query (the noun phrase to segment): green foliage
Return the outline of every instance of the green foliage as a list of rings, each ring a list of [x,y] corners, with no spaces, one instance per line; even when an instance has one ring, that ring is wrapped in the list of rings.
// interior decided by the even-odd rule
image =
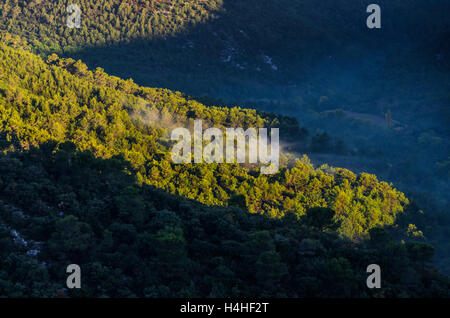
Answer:
[[[278,122],[281,132],[294,138],[301,137],[302,133],[297,124],[288,118],[237,107],[208,107],[190,98],[168,90],[141,87],[128,80],[124,80],[105,74],[100,68],[90,72],[83,63],[69,59],[61,59],[51,55],[45,63],[34,54],[0,45],[0,65],[2,72],[0,79],[0,91],[1,127],[3,149],[18,150],[36,146],[48,141],[54,141],[64,147],[64,142],[71,141],[79,151],[89,150],[97,157],[108,158],[120,155],[131,164],[139,182],[155,186],[169,192],[210,205],[245,204],[249,212],[263,214],[277,219],[291,212],[300,217],[310,208],[317,207],[332,208],[336,213],[336,220],[342,223],[340,233],[353,239],[365,235],[371,227],[393,224],[408,202],[404,195],[384,182],[379,182],[376,176],[364,173],[358,176],[344,169],[337,169],[334,174],[313,168],[306,156],[295,163],[292,168],[281,169],[277,174],[269,176],[261,175],[251,166],[244,167],[234,164],[173,164],[170,154],[171,144],[168,138],[172,127],[192,125],[193,119],[203,119],[207,125],[218,127],[236,126],[247,127],[271,127],[271,123]],[[62,175],[72,168],[64,163],[64,158],[57,158],[53,167]],[[136,206],[136,218],[142,213],[139,202],[124,201],[123,206]]]
[[[332,230],[336,230],[340,227],[339,223],[334,220],[335,213],[332,209],[328,208],[315,207],[308,210],[307,211],[304,219],[306,224],[315,228],[321,231],[328,229]]]
[[[88,151],[79,152],[68,144],[45,143],[27,151],[9,152],[0,156],[0,295],[11,297],[399,297],[449,297],[450,282],[432,270],[429,263],[434,250],[425,244],[411,243],[397,243],[388,238],[374,243],[375,236],[357,243],[341,239],[333,230],[319,231],[290,216],[278,219],[252,214],[238,207],[211,207],[167,193],[152,186],[137,184],[130,163],[119,157],[108,159],[97,158]],[[383,290],[373,292],[366,287],[366,266],[373,262],[383,267]],[[64,290],[67,264],[79,264],[82,272],[82,290]],[[61,175],[61,167],[71,167]]]
[[[175,165],[170,158],[171,142],[167,139],[171,128],[179,125],[188,126],[198,117],[210,125],[225,127],[232,125],[260,127],[275,124],[282,129],[303,135],[297,124],[288,118],[241,108],[208,107],[186,96],[169,90],[140,87],[131,81],[109,76],[101,68],[91,72],[82,62],[50,56],[46,62],[29,52],[0,44],[0,138],[2,153],[0,157],[0,294],[17,297],[96,296],[125,297],[197,297],[201,296],[268,297],[336,296],[361,297],[374,296],[365,287],[367,263],[379,263],[404,274],[400,277],[386,275],[384,296],[448,296],[448,280],[429,271],[433,250],[426,245],[396,243],[391,240],[365,239],[370,228],[393,224],[409,202],[403,194],[370,174],[356,175],[346,169],[335,169],[331,172],[314,168],[306,156],[271,176],[260,175],[256,167],[233,164],[197,164]],[[80,291],[61,291],[67,264],[82,265],[84,288]],[[339,236],[359,239],[360,243],[354,243]],[[300,219],[306,212],[306,222]]]
[[[298,79],[299,70],[330,57],[328,53],[358,38],[361,2],[326,1],[318,7],[316,1],[223,1],[174,0],[104,1],[81,0],[82,28],[65,28],[66,1],[6,1],[0,5],[0,154],[0,295],[42,297],[66,296],[61,289],[67,263],[81,263],[84,273],[82,292],[70,291],[67,296],[158,297],[258,297],[339,297],[448,296],[449,282],[429,268],[435,250],[422,242],[396,243],[383,227],[403,221],[405,236],[424,241],[423,233],[402,212],[413,209],[404,194],[367,172],[357,175],[348,170],[323,167],[315,169],[306,156],[271,176],[260,175],[252,165],[174,165],[170,159],[169,131],[176,126],[192,126],[193,119],[201,119],[208,126],[279,127],[288,144],[301,144],[306,151],[308,132],[293,118],[237,107],[216,107],[209,97],[195,98],[169,90],[144,87],[108,74],[100,67],[92,71],[84,62],[60,56],[84,56],[90,65],[101,65],[115,74],[131,74],[137,82],[168,87],[182,87],[199,95],[212,92],[217,96],[250,98],[256,91],[270,99],[267,87],[280,96],[298,93],[286,79]],[[339,139],[320,130],[310,138],[308,150],[320,153],[354,153]],[[365,265],[375,262],[390,270],[383,273],[383,291],[374,295],[365,288]],[[298,104],[312,103],[321,109],[336,101],[332,88],[325,93],[314,88]],[[444,148],[445,140],[432,131],[410,136],[426,149]],[[402,12],[403,1],[390,1],[384,12]],[[442,176],[448,175],[448,163],[440,157],[435,166]],[[337,121],[329,116],[345,117],[345,113],[316,117],[320,123]],[[364,104],[377,90],[371,89],[354,103]],[[269,100],[267,109],[280,111],[284,106]],[[395,31],[416,40],[418,31],[401,32]],[[387,126],[398,129],[388,110]],[[343,54],[362,54],[353,46]],[[386,143],[385,148],[395,148],[399,154],[406,150]],[[376,150],[363,148],[360,153],[376,154]],[[33,55],[30,51],[41,54],[43,60]],[[298,106],[288,105],[290,113]]]
[[[150,0],[134,1],[120,1],[108,0],[101,3],[92,0],[73,2],[81,7],[82,21],[81,29],[70,29],[65,26],[68,15],[66,11],[67,1],[32,1],[21,0],[12,2],[8,1],[0,5],[2,30],[13,30],[16,34],[27,35],[30,41],[36,41],[35,47],[42,51],[52,52],[75,51],[78,47],[111,44],[121,42],[129,42],[137,38],[144,38],[149,39],[173,35],[191,26],[212,19],[215,11],[219,9],[220,1],[173,0],[167,1]]]

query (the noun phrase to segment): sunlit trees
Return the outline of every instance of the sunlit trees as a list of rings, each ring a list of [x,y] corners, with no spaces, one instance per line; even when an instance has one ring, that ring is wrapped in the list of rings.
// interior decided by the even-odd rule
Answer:
[[[0,56],[2,90],[0,97],[3,101],[2,126],[4,148],[27,149],[51,140],[60,143],[60,155],[69,155],[75,149],[92,152],[96,157],[107,158],[120,155],[128,161],[139,179],[139,184],[149,184],[165,190],[210,205],[245,205],[249,212],[279,218],[291,212],[300,218],[309,208],[320,207],[334,209],[337,218],[341,223],[340,233],[352,238],[363,236],[374,226],[393,224],[408,202],[404,195],[386,183],[377,181],[376,176],[364,173],[358,176],[345,169],[337,169],[335,174],[314,168],[306,156],[299,160],[290,168],[284,168],[272,176],[263,176],[250,166],[245,168],[236,164],[212,165],[205,164],[177,165],[170,160],[170,143],[165,139],[173,125],[190,125],[194,119],[202,119],[210,126],[226,127],[232,123],[248,127],[270,127],[271,123],[294,130],[296,122],[287,117],[258,112],[251,109],[219,107],[209,107],[169,90],[140,87],[131,80],[124,80],[106,74],[102,69],[90,70],[81,62],[52,55],[47,58],[45,63],[39,58],[22,50],[14,50],[2,44]],[[139,219],[143,215],[141,202],[124,197],[124,203],[118,203],[118,207],[135,206],[134,216]],[[73,167],[61,165],[58,158],[53,166],[63,176]],[[66,141],[72,142],[74,146],[69,146]]]
[[[299,219],[291,212],[281,219],[253,214],[237,206],[227,207],[208,206],[176,196],[146,184],[137,185],[130,163],[119,157],[104,159],[96,157],[90,152],[78,152],[73,145],[48,142],[24,151],[10,151],[0,155],[0,294],[12,297],[55,297],[63,295],[73,297],[279,297],[368,297],[365,269],[370,262],[389,269],[383,272],[383,289],[386,297],[404,296],[417,297],[425,296],[448,297],[449,283],[444,277],[430,274],[430,262],[434,250],[424,243],[396,243],[383,228],[370,230],[370,240],[361,239],[357,242],[338,238],[332,211],[327,208],[315,208],[308,210],[304,219]],[[72,262],[81,266],[83,289],[61,292],[61,283],[66,279],[65,267]],[[61,169],[71,166],[69,170],[61,175]],[[26,243],[17,239],[18,234]],[[245,203],[242,197],[237,202]]]

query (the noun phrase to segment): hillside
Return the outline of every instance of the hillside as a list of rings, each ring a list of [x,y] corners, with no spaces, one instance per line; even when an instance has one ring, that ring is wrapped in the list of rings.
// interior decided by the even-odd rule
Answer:
[[[22,36],[33,51],[45,57],[53,53],[84,61],[92,69],[102,67],[107,73],[134,80],[139,85],[168,88],[199,97],[207,104],[246,105],[250,108],[266,109],[294,117],[318,139],[325,132],[334,139],[330,144],[300,149],[306,152],[346,155],[352,164],[358,156],[359,162],[345,167],[355,171],[366,161],[377,160],[375,167],[365,169],[395,184],[412,197],[431,197],[440,209],[448,210],[450,200],[446,194],[450,191],[449,136],[450,72],[448,38],[450,27],[446,13],[450,8],[447,0],[420,1],[383,0],[376,2],[382,7],[382,30],[368,30],[365,23],[367,0],[324,0],[319,6],[315,0],[247,0],[131,1],[109,0],[99,3],[95,1],[80,1],[81,27],[72,29],[66,27],[66,1],[34,1],[16,0],[0,4],[0,31]],[[388,111],[393,121],[403,125],[386,128],[381,125],[367,125],[365,118],[385,118]],[[348,114],[359,113],[358,118],[329,114],[337,108]],[[315,164],[339,165],[341,161],[329,156],[329,162],[315,160]],[[403,153],[409,153],[410,157],[404,159]]]
[[[434,249],[423,243],[397,243],[380,227],[392,224],[408,202],[404,195],[370,174],[356,175],[346,169],[337,169],[331,173],[311,168],[305,158],[290,169],[286,168],[271,177],[262,176],[252,168],[235,165],[208,166],[204,165],[173,165],[167,158],[168,151],[165,145],[166,128],[143,122],[145,111],[151,109],[188,121],[191,112],[215,125],[226,125],[233,112],[240,112],[237,118],[244,125],[263,123],[271,118],[260,117],[255,111],[244,109],[210,108],[169,91],[143,87],[108,75],[98,69],[92,73],[81,63],[51,56],[47,62],[29,52],[0,44],[0,112],[1,116],[0,197],[0,294],[15,297],[98,296],[121,297],[137,296],[156,297],[246,297],[250,296],[275,297],[447,297],[449,288],[449,280],[430,269]],[[391,269],[384,277],[384,288],[381,294],[367,291],[365,268],[369,262]],[[69,263],[80,264],[84,270],[83,290],[64,290],[65,266]],[[360,238],[357,243],[341,236]]]
[[[448,118],[450,90],[447,36],[450,32],[445,0],[420,1],[380,0],[383,11],[383,29],[368,33],[364,23],[368,1],[232,0],[80,0],[81,28],[67,28],[66,1],[28,0],[7,0],[0,4],[0,296],[30,297],[449,297],[450,281],[433,267],[450,274],[448,196],[450,175]],[[264,176],[256,164],[173,164],[171,132],[175,127],[193,128],[194,120],[202,120],[203,127],[279,128],[282,154],[279,172]],[[84,270],[83,291],[64,290],[65,265],[79,263]],[[383,269],[383,289],[377,292],[366,289],[366,265],[378,263]]]
[[[83,60],[92,70],[99,66],[110,74],[134,80],[139,85],[168,88],[199,97],[207,104],[246,105],[250,108],[266,109],[294,117],[313,135],[327,133],[335,140],[330,144],[301,151],[334,153],[360,158],[359,164],[346,166],[351,170],[376,157],[377,162],[375,170],[368,170],[397,185],[412,195],[432,197],[442,209],[448,209],[449,201],[446,195],[450,188],[449,141],[449,60],[447,40],[450,28],[446,14],[450,8],[446,0],[420,1],[378,1],[383,13],[383,27],[379,30],[370,30],[365,26],[366,8],[370,1],[325,0],[319,6],[315,0],[247,0],[131,1],[109,0],[99,3],[95,1],[80,1],[81,27],[72,29],[66,27],[66,1],[34,1],[16,0],[0,4],[0,30],[26,39],[31,50],[45,57],[52,54]],[[358,118],[384,118],[389,111],[394,122],[402,122],[401,126],[387,129],[350,116],[334,116],[328,111],[342,108],[344,113],[359,113]],[[328,164],[337,165],[341,161],[330,159]],[[410,158],[404,159],[403,153],[411,154]],[[415,170],[413,177],[408,170]]]
[[[13,297],[297,297],[449,297],[450,282],[431,268],[433,249],[424,243],[397,243],[382,229],[371,229],[370,238],[357,243],[340,239],[334,231],[335,223],[318,215],[328,215],[326,210],[310,210],[308,217],[300,222],[294,217],[275,219],[249,213],[238,207],[209,207],[167,193],[150,186],[137,184],[129,163],[120,158],[105,159],[97,158],[89,151],[77,152],[74,144],[49,142],[24,152],[9,152],[0,156],[0,295]],[[383,274],[383,290],[369,290],[366,286],[366,267],[373,262],[387,269]],[[80,265],[82,270],[82,289],[65,290],[66,266],[74,263]]]
[[[243,167],[230,164],[173,164],[167,138],[171,127],[165,121],[188,123],[194,119],[203,119],[213,126],[250,127],[272,126],[276,121],[281,128],[281,133],[291,134],[302,130],[282,123],[293,124],[287,119],[262,118],[254,109],[208,107],[170,91],[141,87],[131,81],[109,76],[100,69],[91,72],[79,61],[59,59],[55,54],[49,57],[46,62],[30,53],[1,45],[1,63],[2,137],[3,149],[17,150],[29,148],[51,140],[58,142],[71,141],[82,151],[88,150],[105,159],[120,154],[133,165],[139,182],[156,186],[169,192],[210,205],[226,205],[240,197],[243,205],[252,213],[266,214],[272,217],[280,217],[289,212],[301,217],[308,208],[319,206],[335,208],[338,219],[342,221],[342,233],[350,237],[358,237],[374,226],[393,224],[397,214],[402,212],[408,201],[403,194],[384,182],[378,182],[376,176],[364,173],[358,176],[345,169],[337,169],[330,172],[312,168],[307,157],[295,163],[295,167],[281,169],[277,174],[265,176]],[[157,117],[151,121],[148,116]]]
[[[0,5],[0,30],[27,38],[35,52],[42,54],[56,53],[68,57],[80,58],[93,68],[101,66],[109,73],[127,78],[132,74],[135,81],[146,86],[171,88],[198,96],[203,95],[230,100],[241,100],[253,98],[287,99],[291,101],[300,95],[303,99],[318,99],[322,94],[337,100],[344,98],[337,88],[325,84],[324,66],[333,75],[336,67],[344,63],[348,71],[352,59],[371,67],[384,66],[389,77],[396,76],[396,85],[403,85],[401,76],[406,71],[418,76],[420,71],[402,59],[433,63],[426,55],[441,55],[439,69],[446,65],[445,46],[440,41],[445,38],[448,27],[444,29],[446,0],[434,0],[428,3],[418,0],[406,2],[400,0],[378,1],[383,10],[383,29],[369,33],[364,23],[368,1],[325,0],[319,5],[314,0],[245,0],[136,0],[76,1],[81,11],[81,28],[66,28],[66,1],[28,0],[14,0]],[[421,50],[423,55],[411,54],[414,49]],[[372,97],[378,92],[365,91]],[[357,76],[357,70],[348,76]],[[360,95],[360,101],[368,98]],[[340,80],[342,85],[349,79]]]

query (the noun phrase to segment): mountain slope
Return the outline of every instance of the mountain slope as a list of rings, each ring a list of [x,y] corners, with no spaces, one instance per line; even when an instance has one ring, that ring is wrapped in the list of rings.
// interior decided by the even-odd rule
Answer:
[[[447,5],[445,0],[421,1],[379,0],[383,14],[383,28],[369,33],[365,23],[367,1],[324,0],[319,6],[314,0],[245,0],[182,0],[136,0],[80,1],[81,27],[72,29],[67,27],[66,1],[38,1],[16,0],[0,5],[0,30],[26,37],[36,52],[43,54],[55,53],[80,58],[92,67],[101,66],[111,73],[125,77],[131,75],[138,83],[180,90],[192,94],[226,98],[230,100],[254,98],[283,99],[300,95],[315,95],[321,88],[321,80],[316,78],[317,68],[331,59],[345,63],[355,59],[360,60],[377,53],[380,64],[385,58],[387,69],[396,73],[400,68],[389,67],[393,62],[410,57],[411,48],[419,46],[422,51],[440,55],[445,64],[445,47],[440,43],[445,37],[446,28],[442,29]],[[308,93],[302,88],[309,83],[313,85],[313,92]]]
[[[0,295],[12,297],[449,297],[450,281],[432,268],[433,248],[419,242],[396,243],[380,226],[392,224],[407,202],[403,194],[368,174],[357,175],[340,168],[332,174],[314,169],[304,160],[272,177],[261,176],[252,167],[195,165],[175,166],[167,158],[168,149],[164,125],[169,114],[179,122],[199,116],[215,125],[227,125],[227,120],[235,118],[243,125],[264,124],[273,119],[245,109],[210,108],[170,91],[146,88],[108,75],[97,69],[93,74],[82,63],[51,56],[46,62],[31,53],[0,44],[0,132],[2,152],[0,156]],[[366,289],[367,265],[374,263],[389,270],[383,271],[383,291]],[[82,272],[82,289],[65,290],[67,264],[79,264]],[[144,122],[145,112],[150,108],[162,116]],[[341,222],[340,233],[360,239],[352,242],[336,232]],[[316,208],[320,205],[333,207],[337,213],[327,208]],[[208,205],[184,198],[180,194]]]
[[[120,158],[105,159],[97,158],[89,151],[77,152],[74,144],[49,142],[27,151],[0,154],[0,295],[14,297],[290,297],[449,297],[450,283],[448,279],[435,272],[430,265],[434,249],[422,243],[395,243],[383,229],[371,229],[370,239],[357,243],[340,239],[332,229],[334,225],[314,216],[322,211],[312,210],[305,222],[300,222],[295,218],[271,219],[264,216],[250,214],[238,207],[210,207],[172,195],[147,185],[139,186],[131,174],[133,170],[129,163]],[[367,266],[374,263],[382,267],[382,290],[371,290],[366,287]],[[81,269],[81,289],[65,290],[67,264],[78,264]]]
[[[395,184],[415,197],[432,197],[441,208],[448,209],[449,143],[449,52],[446,40],[450,31],[447,15],[450,6],[446,0],[421,1],[381,0],[377,2],[382,8],[382,29],[370,31],[365,24],[367,0],[325,0],[318,5],[315,0],[247,0],[131,1],[107,0],[99,4],[95,1],[80,1],[82,27],[71,29],[66,26],[66,1],[31,1],[19,0],[0,3],[0,31],[22,36],[33,51],[45,57],[53,53],[82,60],[93,69],[99,65],[109,73],[133,80],[142,85],[175,89],[198,96],[207,101],[211,97],[228,101],[214,103],[247,105],[251,108],[270,109],[295,118],[319,139],[325,131],[336,140],[307,150],[348,156],[346,168],[357,171],[359,167]],[[376,118],[384,124],[387,113],[397,125],[386,128],[371,124],[363,118]],[[335,116],[330,110],[342,109],[344,114],[359,113],[358,119],[351,116]],[[325,162],[339,167],[342,161],[330,155]],[[324,161],[312,155],[313,162],[321,165]],[[405,152],[411,155],[404,159]]]
[[[168,134],[173,127],[191,125],[194,119],[202,119],[207,126],[280,127],[281,133],[295,140],[305,138],[305,133],[294,119],[249,109],[206,106],[190,97],[170,90],[149,88],[106,74],[100,67],[92,71],[82,62],[50,55],[42,59],[21,47],[36,49],[39,43],[25,44],[21,39],[6,35],[8,43],[17,48],[0,43],[0,255],[0,295],[46,297],[63,296],[230,297],[344,297],[448,297],[449,281],[432,269],[433,248],[423,243],[395,243],[381,226],[399,235],[404,231],[415,240],[423,240],[421,232],[412,224],[398,224],[398,220],[409,207],[405,195],[367,172],[357,175],[346,169],[323,167],[315,170],[306,156],[272,176],[261,176],[255,166],[223,165],[176,165],[171,162]],[[81,264],[83,274],[83,291],[64,291],[65,267],[71,263]],[[383,272],[383,292],[373,292],[366,288],[366,266],[372,262],[390,270]],[[7,10],[2,6],[2,16],[18,15],[21,11]],[[166,0],[158,10],[167,13]],[[38,8],[48,2],[33,1]]]
[[[174,125],[188,125],[194,119],[204,119],[209,125],[217,127],[281,127],[281,134],[300,136],[302,131],[289,118],[266,115],[264,119],[256,111],[247,109],[208,107],[170,91],[140,87],[131,81],[109,76],[99,69],[92,73],[79,61],[59,59],[53,54],[46,62],[31,53],[0,44],[0,83],[2,148],[13,150],[27,149],[47,141],[73,142],[80,151],[88,150],[103,158],[121,155],[132,164],[139,182],[156,186],[169,192],[210,205],[225,205],[238,203],[252,212],[277,217],[290,213],[300,216],[309,208],[320,206],[333,208],[337,214],[337,220],[342,221],[341,232],[349,237],[355,238],[365,234],[373,227],[393,224],[408,202],[404,195],[385,182],[379,182],[375,176],[365,173],[358,175],[344,169],[314,169],[306,156],[296,162],[292,168],[284,168],[273,175],[260,175],[254,168],[228,164],[173,164],[171,157],[171,143],[166,139]]]

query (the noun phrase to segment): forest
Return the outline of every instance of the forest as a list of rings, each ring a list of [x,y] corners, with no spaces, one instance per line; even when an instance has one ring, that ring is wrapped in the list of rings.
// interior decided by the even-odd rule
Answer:
[[[309,209],[300,221],[293,213],[278,219],[249,213],[239,206],[212,207],[168,193],[152,186],[138,184],[131,164],[119,156],[108,159],[99,158],[89,151],[77,151],[74,143],[47,142],[23,152],[9,152],[0,156],[0,213],[0,295],[13,297],[228,297],[449,297],[449,279],[432,269],[433,247],[420,242],[397,243],[383,228],[372,228],[368,237],[358,242],[341,238],[335,230],[338,225],[327,208]],[[383,272],[383,288],[371,290],[366,287],[366,268],[371,262],[390,269]],[[66,266],[73,263],[82,267],[82,289],[65,289]]]
[[[5,0],[0,6],[0,296],[26,297],[449,297],[450,257],[448,203],[449,175],[448,102],[445,28],[436,28],[442,20],[441,0],[434,0],[427,11],[434,19],[414,13],[429,23],[418,34],[401,1],[380,1],[388,17],[397,14],[404,23],[401,41],[392,31],[399,27],[391,20],[384,26],[388,33],[378,33],[368,40],[354,13],[368,1],[314,3],[310,1],[196,0],[76,1],[81,8],[81,29],[66,27],[66,1]],[[261,175],[256,164],[176,164],[172,163],[170,132],[175,127],[192,127],[195,120],[202,120],[205,127],[279,128],[282,151],[280,171],[272,175]],[[348,70],[348,60],[360,60],[364,55],[366,68],[379,67],[373,76],[364,78],[366,70],[356,70],[374,89],[354,83],[351,76],[325,79],[326,72]],[[83,290],[64,289],[66,265],[76,263],[84,269]],[[383,271],[383,289],[366,289],[366,266],[372,262],[390,270]],[[366,54],[376,48],[372,42],[388,44],[382,58],[373,59]],[[382,92],[388,96],[374,108],[370,98]],[[414,42],[396,55],[391,53],[414,38]],[[424,78],[428,84],[419,90],[412,84]],[[414,53],[421,44],[425,48],[422,55]],[[392,88],[377,78],[389,78]],[[427,71],[409,65],[427,65]],[[410,5],[421,7],[421,1],[411,1]],[[394,89],[404,95],[400,103]],[[440,54],[443,59],[429,59]],[[336,68],[334,58],[342,64]]]
[[[235,108],[220,108],[209,107],[166,90],[161,91],[139,86],[130,81],[109,76],[99,69],[92,72],[82,62],[66,59],[61,60],[55,55],[49,56],[46,62],[26,51],[1,45],[2,87],[2,128],[4,149],[16,150],[27,149],[47,141],[73,142],[81,152],[87,150],[104,159],[121,154],[136,170],[137,182],[152,185],[172,193],[210,205],[226,205],[237,202],[252,212],[279,218],[289,211],[300,217],[309,207],[333,207],[342,223],[342,233],[353,239],[367,233],[370,228],[380,225],[391,225],[409,202],[404,195],[385,182],[379,182],[375,175],[364,173],[357,175],[348,170],[326,167],[315,170],[306,156],[296,161],[292,168],[286,166],[275,175],[263,176],[251,169],[231,164],[195,164],[177,165],[172,162],[168,138],[170,124],[166,126],[165,121],[189,122],[200,118],[209,121],[212,126],[228,125],[247,127],[280,126],[281,133],[285,132],[283,118],[262,117],[254,110]],[[302,130],[286,119],[288,131],[302,135]],[[151,120],[156,113],[158,120]]]
[[[0,44],[2,149],[0,186],[2,238],[1,294],[16,297],[32,296],[115,297],[191,297],[258,296],[283,297],[332,296],[365,297],[446,297],[448,292],[448,279],[432,270],[433,248],[421,241],[422,232],[413,224],[394,224],[397,216],[407,209],[408,199],[400,192],[369,174],[357,175],[345,169],[329,171],[313,168],[307,157],[269,177],[260,175],[254,168],[231,164],[211,166],[190,164],[174,166],[168,158],[166,128],[144,121],[146,109],[162,113],[165,108],[179,120],[189,121],[194,114],[218,126],[237,112],[242,125],[262,124],[274,118],[246,109],[210,108],[172,92],[141,87],[130,81],[110,76],[98,69],[92,72],[82,63],[50,56],[46,62],[29,52]],[[390,269],[387,286],[380,295],[366,291],[364,264],[377,261]],[[80,291],[61,288],[66,263],[76,263],[87,269],[86,288]],[[398,235],[400,226],[410,242],[397,243],[388,232],[390,227]],[[331,276],[337,284],[330,288]]]

